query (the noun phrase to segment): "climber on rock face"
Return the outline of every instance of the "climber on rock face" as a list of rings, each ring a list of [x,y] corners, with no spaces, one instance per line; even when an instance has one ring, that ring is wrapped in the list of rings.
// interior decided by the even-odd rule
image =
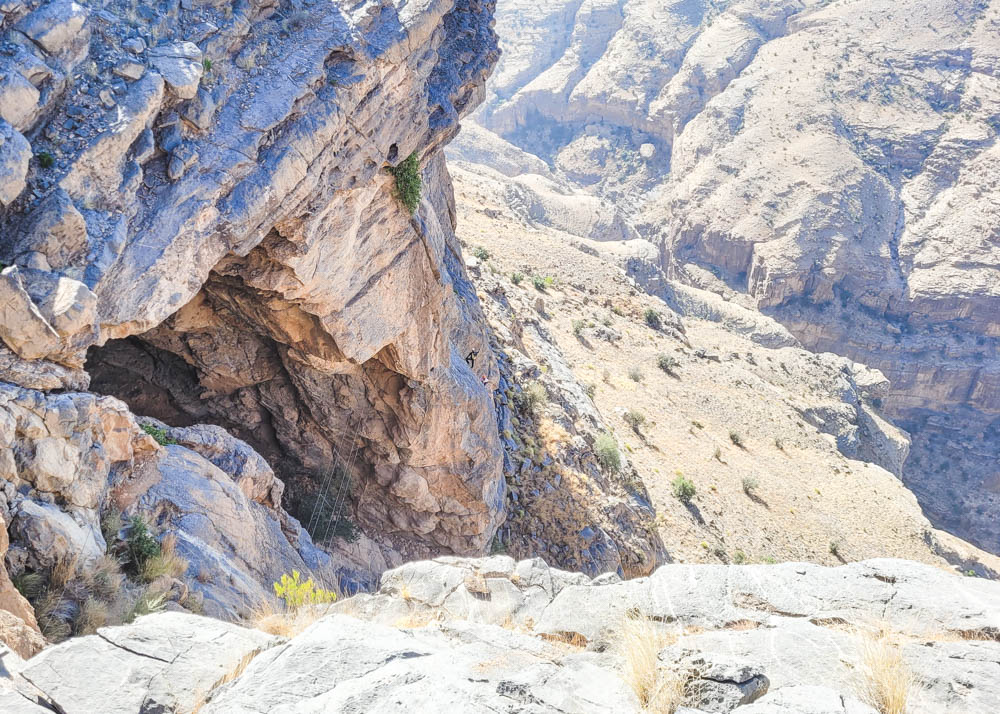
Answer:
[[[466,356],[465,360],[470,368],[474,368],[475,361],[479,353],[479,350],[473,350]]]

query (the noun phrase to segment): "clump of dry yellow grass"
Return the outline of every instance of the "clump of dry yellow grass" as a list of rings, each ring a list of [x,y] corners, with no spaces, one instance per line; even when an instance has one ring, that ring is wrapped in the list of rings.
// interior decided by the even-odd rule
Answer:
[[[906,714],[909,697],[916,684],[915,678],[905,661],[901,649],[884,627],[874,631],[859,633],[859,677],[857,688],[860,698],[882,714]]]
[[[290,638],[294,637],[318,620],[329,613],[331,605],[320,605],[308,606],[287,610],[278,610],[273,603],[268,602],[255,608],[249,618],[250,625],[254,628],[270,634]]]
[[[150,583],[163,576],[167,576],[171,578],[179,578],[185,573],[188,567],[188,561],[176,552],[176,537],[173,533],[169,533],[161,540],[159,553],[151,556],[142,562],[139,572],[139,578],[142,582]]]
[[[632,689],[644,710],[658,714],[673,714],[682,702],[684,693],[684,680],[675,673],[660,667],[658,657],[660,650],[672,643],[676,639],[658,623],[644,616],[625,618],[619,630],[618,647],[624,662],[623,678]]]

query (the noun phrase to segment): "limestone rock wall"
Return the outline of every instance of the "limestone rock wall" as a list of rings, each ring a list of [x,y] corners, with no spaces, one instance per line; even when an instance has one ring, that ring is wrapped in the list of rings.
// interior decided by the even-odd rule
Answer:
[[[0,98],[0,397],[9,418],[0,457],[12,545],[6,561],[13,571],[45,569],[72,550],[85,560],[103,553],[99,514],[111,504],[152,518],[205,578],[206,601],[225,614],[264,595],[278,575],[295,567],[350,589],[371,584],[377,573],[404,558],[440,553],[481,554],[505,515],[500,445],[491,396],[498,374],[455,240],[453,197],[441,147],[457,134],[459,118],[479,102],[498,53],[489,0],[246,1],[226,3],[36,1],[3,3]],[[293,491],[308,515],[335,469],[349,488],[337,512],[367,535],[341,541],[336,563],[315,548],[300,524],[284,510]],[[424,191],[412,216],[398,198],[390,168],[412,155],[417,157]],[[174,442],[162,447],[141,432],[134,413],[149,418]],[[486,383],[462,358],[479,349]],[[220,425],[244,441],[213,431],[201,423]]]

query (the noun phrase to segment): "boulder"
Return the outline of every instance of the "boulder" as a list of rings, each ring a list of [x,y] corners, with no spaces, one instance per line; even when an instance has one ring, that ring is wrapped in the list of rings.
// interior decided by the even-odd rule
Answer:
[[[61,271],[80,266],[89,249],[86,223],[83,217],[65,191],[58,189],[50,194],[31,211],[26,218],[14,250],[15,258],[22,253],[37,252],[44,255],[51,269]]]
[[[27,292],[21,272],[17,266],[9,266],[0,273],[0,339],[21,358],[30,360],[44,358],[58,354],[61,349],[61,340],[59,335],[44,317]]]
[[[96,635],[72,639],[47,649],[30,660],[20,674],[60,711],[66,714],[134,714],[138,712],[196,712],[213,687],[240,673],[246,661],[281,642],[276,637],[215,620],[171,612],[141,618],[129,626],[101,628]]]
[[[25,188],[29,162],[32,156],[31,146],[25,138],[5,120],[0,120],[0,204],[7,207],[18,197]]]
[[[203,63],[203,52],[192,42],[175,42],[151,48],[148,53],[151,66],[161,75],[172,93],[182,99],[192,99],[196,96],[204,70]]]
[[[49,54],[60,57],[79,50],[80,45],[89,41],[89,30],[85,26],[88,16],[87,10],[82,6],[70,0],[56,0],[55,2],[47,3],[27,15],[17,24],[16,28]]]
[[[21,657],[28,658],[40,651],[45,644],[39,630],[32,607],[14,586],[8,575],[2,560],[8,551],[9,543],[5,519],[0,515],[0,659],[4,645]],[[0,668],[5,663],[0,662]]]
[[[0,69],[0,117],[14,128],[17,132],[23,132],[31,127],[38,114],[39,108],[40,94],[37,88],[14,67],[12,63]]]

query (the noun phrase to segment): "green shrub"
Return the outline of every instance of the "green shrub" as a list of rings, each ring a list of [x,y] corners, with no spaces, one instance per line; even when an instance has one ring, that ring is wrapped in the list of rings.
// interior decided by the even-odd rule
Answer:
[[[584,385],[584,390],[588,397],[592,399],[595,397],[596,391],[596,385],[592,383],[588,383]]]
[[[548,396],[547,392],[542,384],[536,381],[526,385],[519,396],[519,403],[524,410],[534,414],[537,409],[548,403]]]
[[[520,285],[524,278],[524,274],[520,272],[513,272],[511,275],[511,282],[515,285]]]
[[[572,327],[573,333],[577,338],[581,337],[583,329],[586,327],[586,321],[582,319],[576,319],[572,321]]]
[[[176,440],[167,436],[166,429],[157,427],[151,424],[142,424],[141,427],[144,432],[154,438],[160,446],[170,445],[174,445],[178,443]]]
[[[616,441],[610,433],[606,432],[599,435],[595,441],[594,449],[597,460],[603,469],[612,473],[617,473],[621,467],[621,458]]]
[[[644,313],[644,318],[647,325],[652,328],[658,330],[662,328],[662,321],[659,312],[651,308],[647,308]]]
[[[733,562],[736,564],[743,564],[747,562],[747,558],[745,554],[740,550],[736,550],[733,556]]]
[[[673,374],[674,370],[679,366],[678,360],[671,356],[664,354],[660,354],[657,358],[657,367],[668,374]]]
[[[634,366],[628,370],[628,375],[631,380],[635,382],[641,382],[643,378],[643,373],[638,367]]]
[[[395,167],[388,167],[388,171],[394,176],[398,197],[411,214],[415,213],[420,201],[422,187],[419,160],[415,151]]]
[[[553,286],[555,281],[551,276],[534,276],[532,279],[532,283],[536,290],[544,292],[549,288]]]
[[[645,416],[640,412],[631,408],[624,415],[624,420],[637,434],[641,434],[641,429],[646,422]]]
[[[689,479],[683,475],[679,475],[672,481],[672,488],[674,496],[683,503],[688,503],[692,500],[696,493],[696,489],[694,483]]]
[[[36,156],[40,167],[46,169],[53,167],[55,163],[55,158],[51,153],[43,151],[38,153]]]
[[[330,603],[334,602],[337,597],[335,592],[317,587],[311,577],[302,583],[299,571],[293,569],[291,577],[287,573],[282,575],[280,581],[273,584],[276,595],[285,602],[286,609],[293,611],[307,605]]]
[[[734,431],[730,431],[729,436],[731,442],[739,448],[744,449],[745,447],[742,436],[738,432]]]
[[[757,479],[751,476],[744,476],[742,479],[742,487],[745,494],[750,495],[756,490],[759,485]]]
[[[149,560],[162,554],[160,545],[152,534],[143,518],[137,514],[132,516],[129,522],[129,528],[125,543],[127,558],[133,572],[137,575],[141,573]]]
[[[829,552],[836,557],[840,558],[840,551],[841,547],[839,541],[831,541],[829,544]]]
[[[473,251],[474,257],[481,261],[486,261],[490,259],[490,254],[485,248],[481,247],[476,247]]]
[[[204,73],[208,73],[212,71],[213,64],[212,60],[208,58],[204,58],[202,62]]]

